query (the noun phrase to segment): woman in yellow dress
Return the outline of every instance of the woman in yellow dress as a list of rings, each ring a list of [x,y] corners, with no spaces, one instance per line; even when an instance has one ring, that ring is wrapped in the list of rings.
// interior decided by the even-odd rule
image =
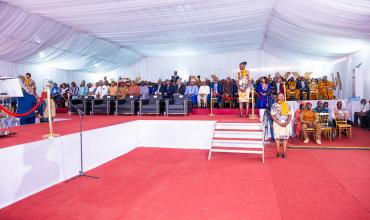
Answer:
[[[237,79],[238,91],[239,99],[240,117],[242,117],[243,113],[244,103],[246,103],[246,117],[248,117],[249,105],[249,99],[251,90],[252,82],[252,77],[250,73],[245,69],[247,62],[243,62],[239,64],[239,67],[240,71],[238,72]]]

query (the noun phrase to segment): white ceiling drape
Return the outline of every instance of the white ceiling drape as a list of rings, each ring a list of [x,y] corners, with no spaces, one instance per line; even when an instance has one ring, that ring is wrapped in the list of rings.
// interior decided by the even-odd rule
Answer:
[[[129,65],[140,59],[142,55],[113,43],[96,37],[91,36],[41,16],[35,14],[31,14],[19,8],[0,1],[0,59],[17,63],[32,64],[44,64],[62,69],[73,70],[100,71],[108,71],[123,66]]]
[[[262,50],[278,58],[292,62],[299,60],[335,60],[367,47],[370,41],[370,0],[261,0],[257,1],[251,0],[77,0],[7,0],[8,3],[0,2],[0,59],[16,62],[33,64],[40,63],[63,69],[102,72],[129,66],[145,56],[176,56]]]
[[[304,59],[327,60],[337,59],[366,47],[370,41],[370,0],[258,0],[153,0],[52,0],[9,0],[10,3],[21,7],[30,12],[40,14],[79,30],[84,31],[132,49],[146,56],[161,56],[192,55],[210,53],[230,52],[261,49],[279,58],[289,60]]]

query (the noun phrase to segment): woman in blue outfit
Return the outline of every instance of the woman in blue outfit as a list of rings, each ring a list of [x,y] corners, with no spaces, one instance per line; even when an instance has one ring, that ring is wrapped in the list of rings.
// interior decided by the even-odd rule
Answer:
[[[270,87],[270,84],[267,83],[267,79],[266,77],[262,77],[261,79],[260,77],[260,82],[258,85],[256,90],[257,92],[258,99],[257,104],[257,108],[262,109],[264,109],[268,107],[269,100],[268,99]]]

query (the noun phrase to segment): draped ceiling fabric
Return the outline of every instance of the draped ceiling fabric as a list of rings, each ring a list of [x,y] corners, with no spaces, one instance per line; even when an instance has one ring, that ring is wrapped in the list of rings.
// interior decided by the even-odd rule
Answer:
[[[71,70],[100,71],[109,71],[122,66],[126,66],[134,63],[142,57],[142,55],[105,40],[94,37],[81,32],[42,16],[29,13],[19,8],[0,1],[0,60],[10,61],[15,63],[32,64],[44,64],[62,69]]]
[[[334,60],[364,48],[370,41],[370,4],[368,0],[274,0],[129,0],[14,0],[7,1],[30,12],[39,14],[71,27],[105,39],[138,52],[146,56],[180,55],[229,52],[261,49],[277,57],[287,60],[307,59],[322,60]],[[52,28],[56,38],[70,35],[69,31],[54,24]],[[52,42],[56,39],[44,39]],[[105,48],[103,54],[110,50]],[[92,52],[88,48],[86,52]],[[71,39],[70,44],[75,41]]]

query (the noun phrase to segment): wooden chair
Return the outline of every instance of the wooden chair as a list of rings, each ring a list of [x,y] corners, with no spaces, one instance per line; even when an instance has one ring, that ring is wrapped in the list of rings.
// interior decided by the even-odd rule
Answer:
[[[310,91],[309,98],[311,100],[317,100],[318,98],[318,91]]]
[[[302,100],[307,100],[308,99],[308,95],[307,92],[302,92],[302,96],[301,94]]]
[[[319,113],[319,122],[321,126],[321,131],[323,134],[324,132],[326,136],[331,142],[332,140],[332,129],[329,125],[329,113]]]
[[[347,119],[338,119],[340,118],[336,119],[336,132],[340,139],[341,137],[341,133],[344,132],[345,132],[346,136],[350,138],[351,140],[352,136],[352,126],[349,124],[347,124]]]

